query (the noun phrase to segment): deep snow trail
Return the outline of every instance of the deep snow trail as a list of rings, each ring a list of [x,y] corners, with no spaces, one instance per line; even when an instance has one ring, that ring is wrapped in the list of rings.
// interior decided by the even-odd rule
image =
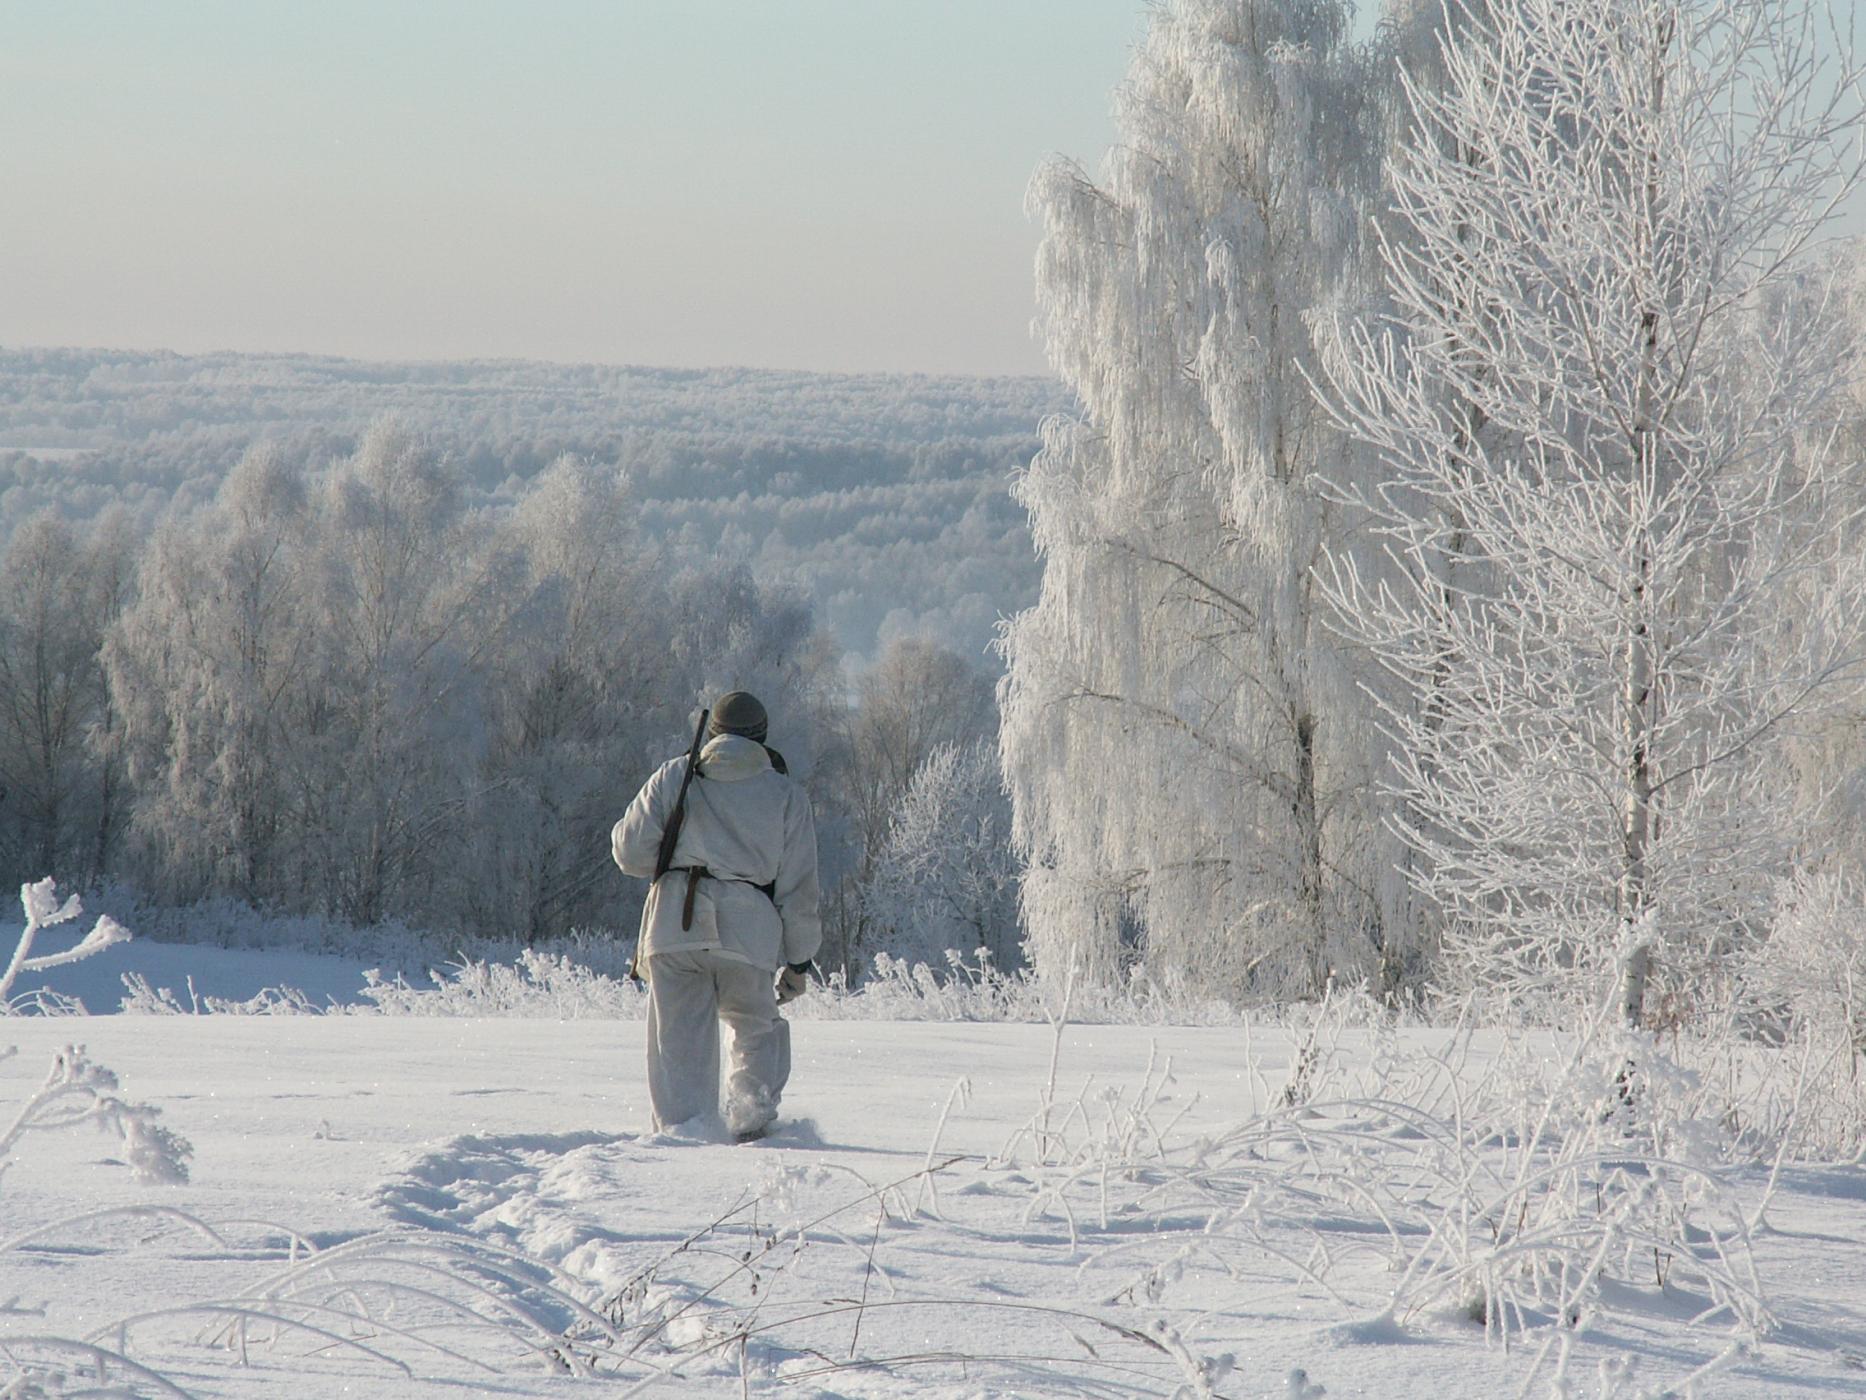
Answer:
[[[1516,1393],[1528,1358],[1487,1347],[1474,1327],[1424,1318],[1408,1333],[1346,1328],[1356,1315],[1268,1258],[1229,1279],[1188,1265],[1160,1268],[1163,1242],[1196,1238],[1200,1220],[1134,1210],[1135,1186],[1119,1183],[1109,1221],[1033,1211],[1030,1174],[988,1162],[1035,1110],[1053,1045],[1046,1026],[807,1022],[796,1025],[796,1068],[782,1126],[771,1141],[742,1147],[652,1137],[640,1080],[640,1022],[124,1016],[5,1022],[0,1039],[22,1053],[0,1067],[0,1115],[32,1086],[56,1046],[74,1040],[121,1075],[126,1097],[156,1104],[196,1148],[193,1182],[179,1189],[137,1186],[98,1136],[58,1134],[27,1143],[0,1185],[0,1235],[9,1236],[89,1208],[155,1200],[215,1221],[258,1217],[298,1228],[322,1248],[392,1226],[519,1249],[569,1271],[637,1320],[660,1317],[651,1363],[673,1365],[676,1345],[701,1353],[647,1393],[1001,1396],[1169,1394],[1183,1376],[1158,1344],[1107,1327],[1169,1324],[1199,1354],[1236,1356],[1215,1394],[1284,1400],[1299,1366],[1330,1394],[1484,1400]],[[1850,1168],[1794,1174],[1762,1249],[1776,1280],[1784,1338],[1710,1383],[1705,1395],[1786,1397],[1866,1394],[1866,1259],[1866,1173]],[[71,1228],[0,1258],[0,1299],[47,1305],[45,1317],[0,1318],[0,1331],[79,1333],[140,1309],[235,1294],[278,1266],[231,1236],[218,1245],[143,1225]],[[248,1369],[196,1343],[194,1323],[136,1332],[131,1349],[198,1396],[556,1394],[566,1385],[528,1362],[483,1378],[444,1358],[411,1354],[412,1380],[353,1354],[288,1340],[250,1353]],[[1247,1115],[1264,1085],[1280,1086],[1290,1058],[1286,1035],[1257,1037],[1257,1077],[1239,1031],[1083,1026],[1066,1030],[1057,1097],[1137,1083],[1153,1049],[1173,1060],[1186,1133]],[[1680,1377],[1722,1346],[1716,1332],[1648,1312],[1604,1328],[1576,1396],[1592,1396],[1594,1356],[1633,1357],[1651,1384]],[[745,1353],[713,1342],[724,1324],[705,1288],[722,1277],[741,1306],[755,1277],[773,1330]],[[972,1090],[940,1130],[934,1184],[917,1178],[959,1078]],[[898,1358],[886,1371],[847,1368],[856,1352]],[[884,1216],[869,1185],[905,1179]],[[1030,1360],[959,1366],[950,1355]],[[807,1248],[785,1232],[812,1221]]]

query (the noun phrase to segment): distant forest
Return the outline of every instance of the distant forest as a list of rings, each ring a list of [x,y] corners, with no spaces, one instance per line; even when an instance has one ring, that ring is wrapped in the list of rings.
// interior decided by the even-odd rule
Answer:
[[[370,423],[391,416],[454,461],[477,508],[509,509],[533,480],[565,453],[626,469],[642,531],[677,563],[697,556],[749,565],[763,582],[797,584],[815,599],[817,616],[852,660],[872,659],[889,639],[920,635],[982,660],[996,621],[1034,601],[1038,574],[1024,514],[1005,489],[1038,448],[1038,424],[1072,405],[1066,390],[1050,379],[811,374],[743,369],[683,370],[515,362],[378,363],[312,356],[0,349],[0,544],[27,518],[49,507],[77,523],[119,504],[146,530],[173,506],[185,511],[208,502],[247,447],[264,440],[313,468],[353,453]]]

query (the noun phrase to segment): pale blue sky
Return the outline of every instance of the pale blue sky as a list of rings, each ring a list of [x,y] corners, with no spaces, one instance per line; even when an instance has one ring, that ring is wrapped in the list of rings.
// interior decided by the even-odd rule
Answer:
[[[1145,0],[464,0],[418,4],[407,0],[0,0],[0,344],[313,351],[388,358],[519,357],[681,365],[739,364],[816,369],[1035,372],[1045,368],[1028,331],[1035,230],[1022,211],[1029,174],[1053,151],[1096,164],[1111,137],[1110,97],[1145,22]]]
[[[1021,207],[1031,170],[1050,151],[1097,159],[1111,137],[1109,100],[1146,13],[1140,0],[625,0],[614,3],[397,3],[393,0],[172,0],[159,4],[0,0],[0,340],[6,343],[317,351],[383,357],[512,356],[682,365],[733,364],[851,370],[1040,371],[1043,361],[1028,336],[1034,232]]]

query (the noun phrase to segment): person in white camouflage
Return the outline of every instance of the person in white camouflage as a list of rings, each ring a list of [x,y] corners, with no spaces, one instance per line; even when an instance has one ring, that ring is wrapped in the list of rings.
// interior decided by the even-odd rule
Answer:
[[[808,795],[787,773],[781,755],[766,746],[768,720],[764,706],[748,692],[721,695],[713,707],[669,868],[650,888],[643,913],[639,963],[648,978],[647,1072],[654,1127],[664,1129],[719,1111],[720,1020],[732,1029],[732,1044],[724,1116],[728,1130],[741,1139],[761,1136],[773,1119],[790,1073],[790,1030],[778,1007],[804,992],[821,939],[815,830]],[[628,875],[654,879],[661,837],[673,815],[689,759],[683,755],[661,766],[640,789],[611,835],[614,861]]]

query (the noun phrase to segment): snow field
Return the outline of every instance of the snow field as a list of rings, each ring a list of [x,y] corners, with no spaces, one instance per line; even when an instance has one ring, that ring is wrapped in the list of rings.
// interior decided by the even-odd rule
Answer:
[[[1767,1169],[1639,1165],[1635,1155],[1542,1152],[1529,1179],[1569,1172],[1623,1209],[1610,1229],[1567,1212],[1563,1193],[1516,1190],[1508,1141],[1459,1150],[1452,1122],[1479,1109],[1479,1089],[1427,1116],[1370,1091],[1450,1092],[1435,1064],[1472,1086],[1499,1065],[1531,1102],[1537,1073],[1560,1076],[1564,1047],[1487,1032],[1450,1058],[1446,1032],[1156,1028],[1004,1025],[800,1022],[793,1087],[775,1137],[749,1147],[647,1131],[639,1022],[320,1017],[124,1017],[9,1020],[0,1105],[21,1101],[60,1045],[77,1038],[195,1147],[192,1182],[165,1188],[135,1183],[112,1137],[40,1134],[0,1182],[4,1240],[55,1227],[0,1256],[6,1335],[99,1335],[192,1396],[565,1394],[564,1365],[606,1375],[601,1394],[1287,1396],[1472,1396],[1657,1396],[1708,1364],[1718,1373],[1675,1393],[1744,1397],[1856,1395],[1866,1378],[1866,1174],[1857,1166],[1786,1169],[1745,1251],[1714,1210],[1752,1215],[1768,1191]],[[1516,1265],[1540,1259],[1544,1276],[1577,1288],[1579,1327],[1555,1328]],[[1443,1210],[1502,1198],[1525,1227],[1498,1249]],[[1753,1265],[1769,1313],[1759,1343],[1714,1296]],[[217,1224],[218,1238],[148,1217],[58,1224],[79,1212],[153,1203]],[[243,1332],[228,1312],[154,1318],[119,1334],[115,1320],[163,1307],[249,1302]],[[1667,1251],[1654,1218],[1677,1209],[1696,1248]],[[1491,1284],[1491,1337],[1469,1306]],[[328,1337],[277,1326],[282,1316],[327,1326]]]

